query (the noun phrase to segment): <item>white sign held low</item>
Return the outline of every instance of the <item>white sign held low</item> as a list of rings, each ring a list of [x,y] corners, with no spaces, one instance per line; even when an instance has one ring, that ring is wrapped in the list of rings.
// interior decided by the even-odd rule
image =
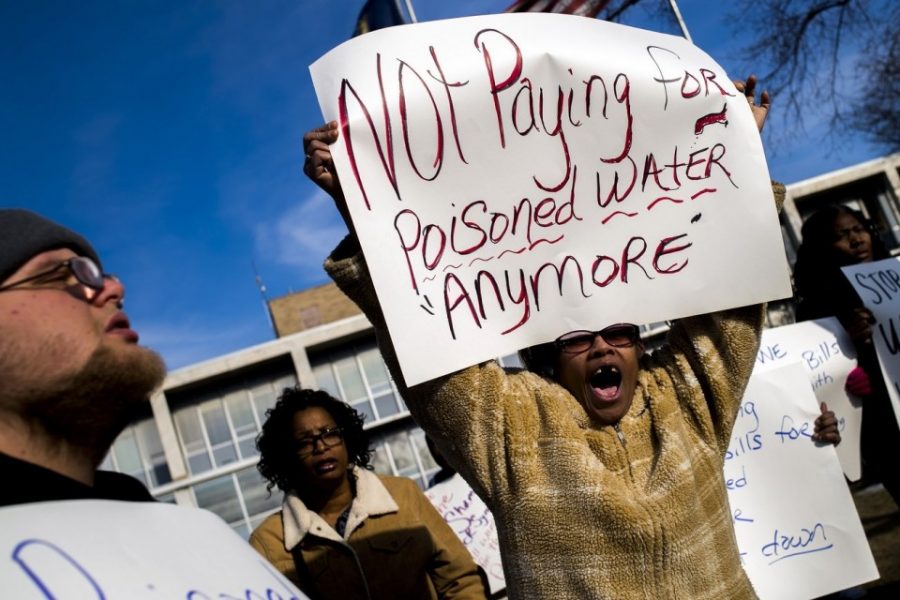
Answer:
[[[654,322],[790,296],[789,275],[761,143],[748,104],[716,61],[684,39],[579,16],[511,13],[387,28],[347,41],[312,64],[311,71],[324,119],[339,121],[341,136],[331,152],[407,384],[412,385],[558,336],[569,329],[597,330],[614,322]]]
[[[477,564],[484,570],[488,578],[491,594],[495,594],[505,589],[506,585],[493,516],[487,507],[458,473],[446,481],[436,485],[426,491],[426,495],[463,543],[472,555]]]
[[[806,373],[801,365],[795,363],[754,374],[749,383],[734,429],[724,468],[735,532],[745,569],[761,600],[804,600],[851,587],[878,578],[878,572],[854,504],[833,448],[830,444],[817,444],[810,439],[819,410]]]
[[[3,597],[23,600],[53,598],[57,600],[143,599],[220,600],[228,598],[265,598],[269,600],[303,600],[308,598],[279,573],[217,516],[207,511],[162,504],[84,500],[28,504],[0,509],[0,579]]]
[[[803,365],[818,402],[824,402],[835,414],[842,440],[836,448],[843,472],[850,481],[857,481],[862,475],[860,448],[862,417],[863,408],[860,399],[849,396],[844,387],[848,374],[856,365],[856,353],[851,340],[838,320],[832,317],[764,330],[754,372],[761,372],[790,363],[798,363]]]

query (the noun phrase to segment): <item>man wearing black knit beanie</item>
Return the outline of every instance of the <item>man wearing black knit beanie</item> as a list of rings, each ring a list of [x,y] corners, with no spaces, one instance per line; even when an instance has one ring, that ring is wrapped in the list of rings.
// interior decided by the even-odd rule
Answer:
[[[79,499],[152,500],[140,482],[120,474],[96,471],[113,441],[161,382],[165,371],[161,358],[153,351],[138,345],[138,338],[122,308],[125,291],[122,283],[102,271],[102,263],[90,243],[78,234],[33,212],[20,209],[0,209],[0,482],[0,506],[47,500]]]

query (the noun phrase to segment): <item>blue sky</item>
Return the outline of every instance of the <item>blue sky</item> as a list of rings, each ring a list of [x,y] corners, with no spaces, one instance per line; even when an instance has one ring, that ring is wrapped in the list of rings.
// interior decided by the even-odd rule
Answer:
[[[330,201],[302,175],[301,135],[322,121],[307,68],[314,60],[349,37],[363,0],[304,0],[171,2],[138,0],[86,2],[9,0],[0,6],[0,205],[34,209],[85,234],[101,253],[107,270],[121,276],[128,288],[127,310],[144,343],[160,351],[172,369],[274,338],[254,277],[254,264],[271,298],[327,281],[321,261],[346,231]],[[848,139],[839,149],[822,142],[823,126],[818,115],[810,115],[808,131],[768,147],[772,177],[789,183],[879,156],[878,149]],[[712,10],[708,1],[682,0],[679,5],[695,41],[736,78],[744,61],[739,18]],[[509,1],[413,0],[420,21],[501,11]],[[625,22],[674,33],[673,23],[648,17],[639,6]],[[777,112],[768,127],[778,127]]]

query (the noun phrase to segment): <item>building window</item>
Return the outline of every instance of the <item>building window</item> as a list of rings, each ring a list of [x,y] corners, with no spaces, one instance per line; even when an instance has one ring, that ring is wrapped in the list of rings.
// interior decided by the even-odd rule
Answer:
[[[152,417],[140,421],[128,427],[119,435],[106,458],[101,465],[102,469],[118,471],[132,476],[140,480],[149,488],[155,488],[170,482],[171,478],[158,430]]]
[[[265,412],[273,406],[282,389],[296,385],[296,378],[292,375],[286,375],[272,381],[262,380],[247,381],[204,395],[196,402],[173,411],[173,418],[189,472],[194,475],[257,456],[255,439],[265,419]]]
[[[366,423],[370,424],[408,411],[400,397],[376,346],[373,341],[367,344],[361,344],[343,348],[339,351],[317,356],[312,363],[313,371],[319,388],[344,401],[366,417]]]
[[[207,509],[216,514],[245,539],[249,538],[250,533],[261,523],[264,518],[281,508],[282,494],[276,487],[270,496],[265,487],[265,482],[254,465],[250,467],[197,484],[191,487],[197,507]]]
[[[438,471],[439,467],[427,449],[424,432],[414,425],[407,429],[385,435],[374,436],[372,445],[375,450],[372,461],[372,466],[377,473],[406,477],[415,480],[422,489],[426,489],[429,478]]]
[[[524,368],[524,365],[521,360],[517,352],[502,356],[498,359],[498,363],[505,368]]]

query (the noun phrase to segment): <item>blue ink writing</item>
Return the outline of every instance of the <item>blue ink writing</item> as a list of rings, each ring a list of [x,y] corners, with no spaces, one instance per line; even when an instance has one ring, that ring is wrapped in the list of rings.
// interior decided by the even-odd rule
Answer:
[[[22,569],[48,600],[53,600],[58,597],[51,592],[46,583],[26,561],[22,555],[23,551],[34,546],[47,548],[67,562],[84,577],[96,593],[96,599],[104,600],[106,597],[99,585],[89,572],[64,550],[49,542],[37,539],[28,539],[17,544],[12,553],[12,558]]]
[[[725,482],[727,489],[734,490],[742,488],[747,485],[746,468],[745,466],[741,466],[741,476],[736,478],[727,478]]]
[[[106,600],[107,596],[97,580],[89,571],[70,554],[60,547],[48,541],[39,539],[26,539],[15,545],[10,557],[21,569],[43,596],[46,600],[60,600],[64,598],[74,597],[91,600]],[[200,590],[188,590],[183,597],[187,600],[262,600],[300,600],[291,590],[287,580],[264,560],[260,560],[260,566],[278,582],[275,586],[267,587],[262,593],[247,587],[236,595],[223,592],[214,592],[210,595]],[[67,587],[63,590],[54,590],[48,581],[49,577],[58,576],[64,571],[59,562],[71,567],[85,586],[93,591],[91,596],[87,596],[84,589],[72,590],[71,585],[71,578],[67,578]],[[156,591],[155,586],[151,583],[145,585],[148,590]],[[279,585],[282,589],[276,590]]]
[[[767,362],[772,362],[787,357],[787,353],[777,344],[771,345],[761,346],[757,358],[757,362],[760,364],[764,364]]]
[[[736,523],[741,522],[752,523],[756,521],[752,518],[743,516],[743,509],[734,509],[733,514],[733,522]]]
[[[762,436],[758,433],[760,420],[753,401],[746,401],[741,404],[738,412],[730,447],[726,450],[725,457],[726,461],[762,448]]]
[[[780,430],[775,432],[776,435],[780,437],[782,444],[787,440],[796,440],[802,437],[811,438],[810,426],[808,422],[803,422],[799,428],[795,427],[793,419],[787,415],[783,417]]]
[[[821,367],[833,357],[841,354],[840,347],[836,340],[820,342],[815,348],[802,351],[801,356],[807,367],[811,372]]]
[[[900,291],[900,275],[892,269],[880,270],[874,273],[855,273],[856,282],[859,286],[872,293],[871,300],[873,304],[878,305],[887,300],[889,300]],[[872,285],[867,285],[866,278],[868,281]]]
[[[834,546],[828,543],[826,532],[823,523],[817,523],[811,528],[801,528],[798,533],[789,535],[776,529],[773,534],[772,540],[761,547],[762,556],[775,559],[769,563],[770,565],[785,559],[811,553],[829,550]]]
[[[812,389],[815,390],[823,386],[834,382],[834,378],[826,372],[819,372],[816,376],[812,383]]]

